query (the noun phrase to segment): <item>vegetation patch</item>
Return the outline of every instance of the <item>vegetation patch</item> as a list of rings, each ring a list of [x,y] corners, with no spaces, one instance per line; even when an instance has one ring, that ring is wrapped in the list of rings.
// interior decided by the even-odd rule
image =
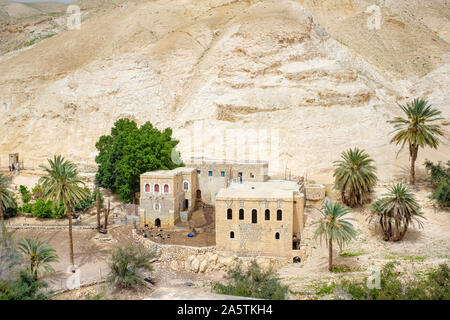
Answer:
[[[359,251],[357,252],[341,252],[339,255],[342,257],[352,257],[364,255],[367,253],[363,251]]]
[[[230,269],[228,272],[229,284],[214,283],[213,289],[216,293],[236,296],[251,297],[260,299],[277,300],[285,300],[289,290],[288,286],[282,285],[276,276],[276,272],[272,269],[267,270],[265,271],[253,260],[247,271],[243,271],[241,264],[239,264],[235,267]]]

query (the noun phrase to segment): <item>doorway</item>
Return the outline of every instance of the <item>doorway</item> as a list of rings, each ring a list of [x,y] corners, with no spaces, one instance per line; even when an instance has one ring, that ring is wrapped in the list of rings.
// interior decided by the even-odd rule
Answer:
[[[155,227],[159,227],[157,228],[161,227],[161,222],[159,218],[158,217],[155,221]]]

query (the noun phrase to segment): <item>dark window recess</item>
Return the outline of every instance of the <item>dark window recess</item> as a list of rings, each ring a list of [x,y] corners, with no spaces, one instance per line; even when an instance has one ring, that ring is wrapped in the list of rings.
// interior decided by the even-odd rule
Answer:
[[[270,220],[270,211],[271,210],[267,209],[265,211],[265,220]]]
[[[228,209],[227,212],[227,218],[228,220],[232,220],[232,209]]]
[[[275,239],[279,240],[280,238],[280,234],[277,232],[275,235]]]
[[[230,238],[233,239],[234,237],[234,232],[232,232],[234,231],[230,232]]]
[[[280,221],[282,220],[282,210],[277,210],[277,220]]]
[[[239,212],[239,220],[244,220],[244,209],[240,209]]]
[[[252,211],[252,223],[257,223],[257,211],[258,210],[254,209]]]

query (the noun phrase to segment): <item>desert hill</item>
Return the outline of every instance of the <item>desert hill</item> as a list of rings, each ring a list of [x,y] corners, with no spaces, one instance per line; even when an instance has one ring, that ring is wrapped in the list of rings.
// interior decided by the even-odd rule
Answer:
[[[19,152],[26,166],[35,167],[53,154],[60,153],[85,166],[94,164],[95,144],[99,136],[106,133],[118,118],[129,117],[140,123],[150,121],[161,128],[172,127],[176,138],[180,140],[179,150],[186,156],[197,151],[191,145],[204,146],[203,155],[219,158],[227,157],[235,136],[246,135],[249,147],[236,150],[233,156],[242,159],[268,159],[273,172],[284,173],[286,169],[321,182],[330,182],[332,163],[345,148],[356,146],[366,149],[376,161],[382,180],[400,179],[407,174],[408,154],[406,149],[396,157],[398,148],[389,144],[391,127],[386,121],[400,114],[396,105],[418,97],[428,98],[432,104],[443,112],[446,136],[439,150],[421,150],[418,163],[426,159],[449,160],[450,110],[448,103],[450,90],[450,9],[445,0],[384,1],[381,10],[382,23],[379,30],[371,30],[366,26],[370,15],[365,9],[381,1],[254,0],[242,1],[223,0],[137,1],[76,1],[84,9],[81,30],[66,30],[64,12],[48,21],[57,24],[52,36],[15,50],[3,49],[0,63],[0,166],[7,166],[7,153]],[[0,46],[13,40],[11,33],[1,32]],[[13,36],[27,34],[29,26],[21,25]],[[269,137],[278,137],[278,150],[273,151]],[[17,19],[3,24],[1,29],[22,23]],[[35,32],[46,30],[45,24],[34,24]]]

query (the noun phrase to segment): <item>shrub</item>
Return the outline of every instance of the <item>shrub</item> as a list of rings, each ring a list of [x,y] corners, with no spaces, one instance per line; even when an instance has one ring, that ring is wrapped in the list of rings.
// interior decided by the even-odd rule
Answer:
[[[25,213],[32,213],[33,208],[33,204],[29,203],[27,203],[25,204],[17,210],[20,212]]]
[[[41,290],[49,286],[46,282],[40,280],[36,280],[34,276],[29,273],[25,270],[20,270],[17,278],[13,280],[0,281],[0,300],[46,300],[50,299],[50,293]]]
[[[447,162],[446,167],[440,163],[436,165],[429,161],[425,161],[425,165],[427,169],[430,174],[430,181],[434,188],[434,191],[431,196],[432,199],[436,200],[439,205],[446,208],[450,211],[450,161]]]
[[[31,198],[32,198],[30,193],[26,186],[20,185],[19,190],[21,194],[23,203],[26,204],[30,202]]]
[[[76,204],[73,211],[86,211],[93,207],[96,202],[96,197],[98,192],[100,195],[100,206],[102,209],[104,201],[104,198],[102,194],[99,190],[94,190],[96,191],[92,192],[87,188],[85,188],[85,189],[88,194],[88,195]]]
[[[53,206],[51,201],[46,201],[42,199],[38,199],[33,206],[32,211],[33,217],[40,218],[50,218],[52,215],[52,206]]]
[[[41,185],[39,184],[36,185],[36,186],[32,188],[32,193],[34,200],[37,200],[42,198],[44,193],[44,191]]]
[[[111,259],[109,264],[110,268],[110,272],[108,276],[107,281],[121,288],[129,289],[133,289],[144,283],[144,271],[152,272],[153,268],[150,261],[156,256],[155,252],[146,250],[140,247],[138,248],[130,245],[124,248],[116,248],[112,253]]]
[[[362,300],[450,300],[450,268],[445,264],[441,264],[438,268],[429,270],[426,274],[424,278],[415,280],[402,281],[401,274],[395,271],[395,263],[392,262],[385,265],[380,272],[380,289],[375,288],[369,289],[366,284],[367,278],[362,282],[353,280],[345,280],[340,283],[340,287],[350,294],[353,299]]]
[[[227,285],[219,283],[214,284],[213,288],[217,293],[237,296],[250,297],[262,299],[281,300],[285,299],[289,290],[287,286],[283,286],[279,281],[274,270],[270,269],[264,272],[254,259],[247,271],[243,271],[240,264],[228,271],[228,276],[231,282]]]

